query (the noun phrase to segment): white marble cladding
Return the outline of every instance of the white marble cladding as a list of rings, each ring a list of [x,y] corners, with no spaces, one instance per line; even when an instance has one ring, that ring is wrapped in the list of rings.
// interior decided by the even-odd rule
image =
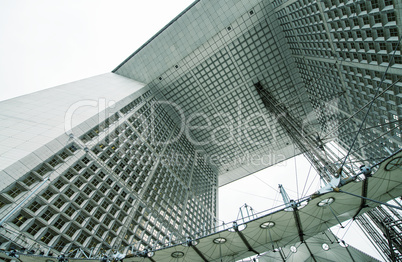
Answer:
[[[111,73],[101,75],[62,85],[12,99],[0,102],[0,173],[1,179],[0,190],[32,169],[66,146],[70,139],[69,134],[73,133],[76,137],[81,135],[98,123],[102,119],[111,115],[140,95],[144,90],[139,91],[145,84]],[[73,131],[68,130],[70,125]]]

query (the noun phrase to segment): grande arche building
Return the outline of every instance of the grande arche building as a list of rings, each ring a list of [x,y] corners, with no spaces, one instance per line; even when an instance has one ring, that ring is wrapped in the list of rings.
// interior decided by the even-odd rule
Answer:
[[[398,44],[401,34],[401,2],[393,0],[358,1],[327,0],[323,1],[297,0],[247,0],[225,1],[199,0],[192,4],[111,72],[0,102],[0,172],[1,176],[0,211],[3,217],[15,210],[3,225],[1,240],[3,247],[11,244],[25,247],[48,246],[59,252],[67,252],[77,246],[96,251],[133,248],[137,250],[154,249],[217,226],[217,188],[306,151],[306,147],[295,146],[294,135],[280,123],[280,118],[289,116],[294,126],[319,144],[333,141],[347,150],[351,145],[356,131],[364,118],[364,112],[358,109],[370,102],[382,80],[380,97],[376,99],[366,121],[367,127],[356,142],[354,156],[369,162],[387,155],[384,146],[393,151],[401,147],[401,135],[398,121],[402,114],[401,90],[402,60]],[[370,143],[374,137],[379,137],[381,143]],[[15,238],[15,230],[26,236]]]

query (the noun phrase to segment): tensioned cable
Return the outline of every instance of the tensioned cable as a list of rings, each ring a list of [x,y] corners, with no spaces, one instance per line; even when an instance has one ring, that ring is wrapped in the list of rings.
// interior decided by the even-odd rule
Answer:
[[[397,123],[398,123],[402,122],[402,120],[397,120],[393,121],[386,123],[381,124],[373,126],[367,127],[361,130],[363,131],[376,128],[381,127],[392,124]],[[343,135],[352,134],[358,132],[357,130],[355,131],[354,131],[342,133]],[[323,139],[327,139],[331,140],[338,137],[339,136],[332,136],[334,137],[330,137],[322,138]]]
[[[264,181],[260,178],[255,175],[254,176],[254,177],[261,181],[261,182],[265,184],[276,192],[278,192],[278,190]]]
[[[297,166],[297,162],[296,157],[294,157],[294,161],[295,173],[296,186],[297,194],[297,200],[299,197],[299,192],[298,179]],[[294,156],[296,153],[296,148],[294,143],[293,147],[294,145]]]
[[[262,198],[272,200],[270,201],[275,201],[274,199],[258,195],[242,191],[234,189],[228,189],[234,191],[236,191],[237,192],[246,194]]]
[[[369,105],[370,105],[371,102],[369,102],[367,103],[356,111],[354,114],[349,117],[343,122],[338,126],[333,129],[332,131],[324,135],[325,136],[321,139],[326,139],[328,135],[332,134],[337,131],[341,127],[353,118],[361,111]],[[396,81],[383,90],[381,93],[373,97],[375,98],[372,99],[376,99],[379,97],[387,91],[397,83],[398,83],[400,79],[398,77],[397,81]],[[382,83],[380,83],[379,88],[381,84]],[[352,132],[356,132],[358,131],[354,131]]]
[[[334,225],[334,227],[338,227],[337,233],[334,235],[338,236],[339,232],[342,228],[337,224],[338,225]],[[347,227],[348,227],[352,220],[353,219],[349,219],[347,223],[346,224],[343,229]],[[342,239],[341,237],[340,239]]]
[[[371,180],[372,178],[382,180],[391,182],[400,183],[400,181],[392,180],[393,179],[382,178],[374,176],[370,177]]]
[[[357,152],[361,149],[367,146],[372,143],[381,138],[387,134],[391,132],[395,129],[397,129],[397,128],[402,126],[402,124],[397,126],[396,126],[391,129],[390,130],[383,133],[379,136],[375,138],[369,142],[362,146],[354,150],[353,153]]]
[[[314,181],[315,181],[317,177],[320,177],[318,176],[314,176],[314,178],[312,182],[310,184],[307,190],[306,191],[306,195],[308,191],[309,193],[309,191],[311,187],[314,183]]]
[[[350,225],[349,223],[348,227],[343,235],[344,236],[340,239],[344,239],[345,236],[347,232],[348,232],[352,225],[354,221],[352,218],[350,221]]]
[[[367,161],[375,161],[384,159],[384,157],[378,157],[378,158],[362,159],[356,160],[349,162],[347,162],[351,164],[355,163]],[[342,161],[342,159],[339,159],[333,163],[338,163],[338,162]]]
[[[312,165],[310,165],[307,177],[305,182],[304,185],[301,195],[303,197],[304,196],[304,192],[307,184],[308,182],[309,177],[312,169]]]
[[[278,191],[275,196],[275,201],[274,199],[273,206],[271,207],[275,207],[275,204],[280,201],[278,199],[279,193]]]
[[[348,151],[342,164],[340,168],[341,171],[343,167],[346,162],[348,157],[351,152],[359,134],[367,118],[373,104],[376,99],[380,89],[384,81],[386,75],[391,65],[391,63],[394,59],[396,52],[402,39],[402,37],[401,37],[398,42],[393,52],[393,54],[384,73],[383,74],[380,84],[379,84],[373,99],[372,100],[363,119],[361,123],[358,131],[353,141],[352,140],[352,145],[350,146]]]
[[[268,186],[274,190],[276,191],[274,192],[279,192],[279,190],[273,187],[264,181],[260,178],[255,175],[253,176]],[[293,192],[293,193],[297,193],[296,192],[292,190],[287,190]]]

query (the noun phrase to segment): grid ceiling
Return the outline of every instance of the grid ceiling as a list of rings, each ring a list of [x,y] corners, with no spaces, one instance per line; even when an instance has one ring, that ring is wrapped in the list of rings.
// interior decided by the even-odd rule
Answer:
[[[204,150],[207,155],[225,157],[230,162],[246,154],[279,151],[288,146],[291,142],[283,130],[279,127],[275,116],[270,114],[264,106],[253,84],[259,81],[276,96],[279,102],[294,101],[293,105],[288,108],[296,119],[304,119],[312,109],[303,101],[307,100],[291,54],[287,50],[285,38],[272,11],[272,6],[264,1],[251,7],[229,24],[221,26],[221,30],[187,56],[175,62],[174,66],[165,69],[164,73],[155,77],[148,85],[154,92],[159,93],[159,97],[175,103],[182,110],[187,120],[187,127],[202,126],[202,128],[192,128],[189,135],[194,142],[201,144],[198,148]],[[240,166],[226,163],[220,162],[217,167],[219,175]],[[124,74],[124,70],[129,70],[135,60],[135,55],[129,65],[120,67],[117,73]],[[286,158],[293,156],[295,152],[294,148],[287,153]],[[176,122],[182,122],[181,116],[176,114]],[[216,19],[213,14],[211,19]]]

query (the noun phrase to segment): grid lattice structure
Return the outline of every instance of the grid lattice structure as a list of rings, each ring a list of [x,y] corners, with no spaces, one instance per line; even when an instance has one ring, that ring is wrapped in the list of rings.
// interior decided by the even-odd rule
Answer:
[[[157,75],[148,85],[154,92],[159,94],[159,98],[174,102],[175,106],[181,109],[184,116],[176,113],[176,121],[181,122],[185,119],[187,125],[197,126],[189,131],[192,142],[198,144],[208,157],[218,157],[230,160],[218,162],[215,166],[220,177],[220,185],[222,185],[285,159],[294,155],[295,150],[289,137],[277,123],[277,116],[268,113],[261,102],[253,85],[257,80],[269,86],[280,102],[293,101],[288,110],[301,122],[312,111],[311,106],[307,103],[308,97],[303,88],[291,54],[287,49],[287,43],[270,4],[263,2],[258,2],[224,27],[213,36],[187,56],[176,62],[174,66]],[[284,156],[279,161],[271,160],[268,164],[259,166],[248,165],[247,160],[251,155]],[[115,72],[132,78],[134,73],[130,69],[136,66],[136,56],[142,56],[140,51]],[[242,4],[249,6],[251,2],[243,1]],[[247,169],[242,168],[246,165]]]
[[[95,252],[105,252],[112,249],[138,250],[159,248],[186,236],[195,236],[198,232],[207,230],[214,226],[216,210],[216,196],[217,176],[202,158],[197,158],[195,148],[185,137],[179,135],[178,129],[161,105],[154,104],[154,97],[149,90],[79,137],[72,137],[69,144],[42,164],[21,178],[0,194],[1,207],[5,208],[14,201],[26,197],[28,191],[36,186],[51,173],[58,173],[57,177],[38,193],[36,197],[29,200],[11,220],[14,227],[39,243],[52,247],[59,252],[68,252],[78,247],[83,247],[88,256],[91,248]],[[174,143],[168,143],[172,136],[178,137]]]
[[[400,118],[402,114],[401,87],[402,67],[401,46],[397,46],[401,36],[402,3],[395,0],[352,1],[328,0],[285,0],[263,1],[257,0],[213,1],[196,1],[170,24],[120,65],[114,72],[95,83],[81,82],[75,88],[93,90],[102,84],[102,96],[109,92],[107,80],[120,88],[115,110],[101,121],[87,120],[76,129],[79,135],[53,139],[54,144],[46,144],[46,149],[21,160],[9,153],[7,163],[14,161],[15,167],[1,174],[7,175],[7,186],[1,184],[0,201],[1,212],[8,212],[48,176],[52,178],[35,196],[31,197],[11,219],[10,225],[29,237],[60,252],[67,252],[75,247],[93,248],[98,251],[121,247],[139,250],[157,248],[186,235],[192,236],[213,226],[216,221],[216,186],[226,184],[300,153],[283,127],[278,124],[278,116],[266,109],[253,84],[260,83],[300,127],[309,131],[317,142],[335,141],[346,149],[350,149],[361,122],[366,121],[351,154],[371,163],[401,147]],[[247,157],[256,155],[281,158],[250,165]],[[6,150],[24,158],[26,152],[11,144]],[[134,93],[132,80],[146,83]],[[376,95],[373,105],[365,121],[367,106]],[[215,156],[223,158],[213,163],[208,159]],[[12,180],[9,175],[15,173],[24,173]],[[53,127],[43,125],[43,129],[54,132]],[[6,232],[2,238],[10,239],[11,235]]]
[[[351,146],[355,133],[365,116],[367,106],[375,96],[378,88],[378,98],[374,101],[372,109],[367,116],[366,124],[354,148],[354,153],[361,156],[365,159],[371,159],[371,163],[388,154],[384,146],[393,151],[400,147],[401,136],[399,118],[402,113],[400,90],[402,85],[399,81],[401,76],[402,58],[398,43],[400,35],[400,12],[396,6],[400,3],[390,0],[362,1],[328,1],[321,2],[311,1],[294,1],[284,5],[287,1],[274,2],[277,14],[304,83],[321,124],[324,138],[336,137],[338,142],[346,148]],[[383,81],[381,81],[387,67],[389,67]],[[341,123],[349,118],[353,115],[353,120]],[[378,139],[380,143],[371,143]],[[326,112],[321,111],[325,108]]]

